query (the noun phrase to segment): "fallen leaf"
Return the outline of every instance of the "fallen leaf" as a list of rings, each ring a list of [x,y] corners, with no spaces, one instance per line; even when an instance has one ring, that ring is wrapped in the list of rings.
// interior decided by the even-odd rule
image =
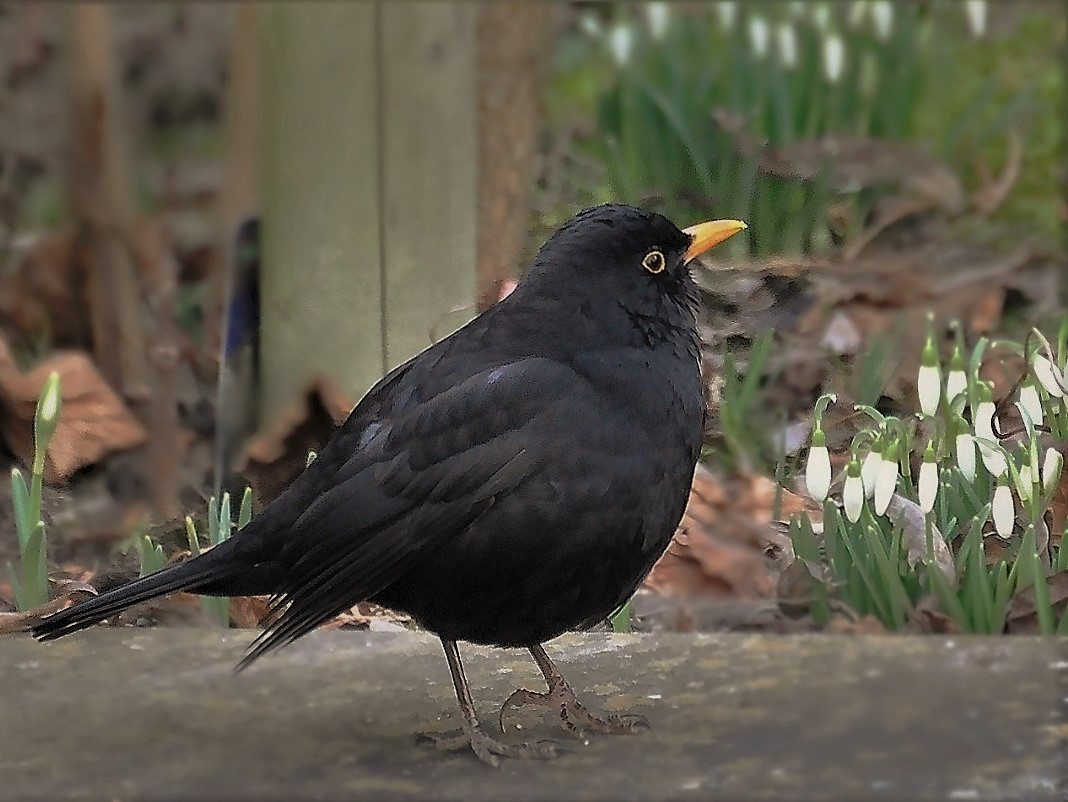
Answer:
[[[147,440],[146,431],[96,369],[89,357],[82,352],[58,352],[45,359],[25,374],[19,372],[4,340],[0,336],[0,407],[4,413],[0,418],[0,434],[13,452],[26,465],[33,460],[33,422],[38,397],[51,373],[59,373],[62,393],[62,407],[58,425],[47,451],[45,477],[48,482],[63,482],[79,469],[96,463],[109,454],[139,446]]]
[[[1039,630],[1034,585],[1026,588],[1015,596],[1010,603],[1007,618],[1007,628],[1010,633],[1036,634]],[[1059,620],[1068,608],[1068,572],[1062,572],[1048,577],[1049,602],[1054,611],[1055,620]]]
[[[251,438],[246,447],[244,457],[244,467],[240,469],[252,488],[257,504],[267,504],[279,495],[305,468],[309,451],[318,451],[328,440],[353,407],[351,399],[341,391],[333,381],[325,377],[315,377],[297,402],[285,410],[262,431]]]

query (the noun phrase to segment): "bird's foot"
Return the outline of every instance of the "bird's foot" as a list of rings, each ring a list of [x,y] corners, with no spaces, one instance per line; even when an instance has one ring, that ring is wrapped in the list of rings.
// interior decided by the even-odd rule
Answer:
[[[523,689],[516,690],[503,704],[497,717],[501,731],[505,733],[504,716],[508,710],[529,705],[549,706],[558,709],[561,728],[581,738],[587,733],[608,734],[629,734],[652,729],[646,717],[635,714],[606,715],[600,716],[593,714],[581,703],[568,683],[558,675],[553,681],[548,692],[538,693]]]
[[[556,757],[565,749],[555,741],[543,740],[514,744],[505,743],[486,734],[479,725],[474,727],[448,731],[440,733],[423,732],[418,734],[418,742],[442,751],[460,751],[470,748],[480,760],[490,765],[499,766],[501,758],[522,759],[551,759]]]

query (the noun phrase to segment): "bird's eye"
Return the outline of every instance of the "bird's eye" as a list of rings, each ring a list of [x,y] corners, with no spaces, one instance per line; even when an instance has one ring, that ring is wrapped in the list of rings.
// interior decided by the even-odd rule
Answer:
[[[666,266],[666,260],[662,252],[658,250],[652,250],[642,260],[643,267],[651,273],[656,274],[662,272]]]

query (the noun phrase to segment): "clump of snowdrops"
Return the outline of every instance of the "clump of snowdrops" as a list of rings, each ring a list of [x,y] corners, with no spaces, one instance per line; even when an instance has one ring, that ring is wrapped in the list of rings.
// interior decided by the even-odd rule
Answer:
[[[1033,595],[1039,632],[1046,634],[1068,634],[1068,609],[1060,613],[1050,595],[1050,578],[1068,571],[1068,547],[1061,531],[1051,534],[1051,506],[1060,483],[1068,434],[1068,318],[1053,345],[1038,330],[1032,330],[1023,344],[982,339],[967,353],[959,337],[948,364],[939,359],[930,326],[917,379],[920,413],[906,420],[860,405],[854,409],[871,421],[853,437],[840,481],[834,481],[823,425],[824,413],[837,400],[828,394],[818,400],[805,474],[808,495],[823,505],[822,524],[802,513],[790,523],[794,554],[814,578],[810,611],[817,621],[826,620],[836,605],[845,605],[854,615],[874,615],[890,629],[901,629],[914,620],[918,604],[929,597],[963,632],[1002,633],[1014,598],[1025,591]],[[1026,369],[1007,396],[996,398],[993,385],[979,377],[984,356],[997,352],[1024,357]]]

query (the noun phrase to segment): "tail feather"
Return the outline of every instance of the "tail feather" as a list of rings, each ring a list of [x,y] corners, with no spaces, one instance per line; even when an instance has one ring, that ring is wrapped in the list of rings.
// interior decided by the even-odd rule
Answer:
[[[45,618],[31,628],[33,636],[39,640],[52,640],[85,628],[136,604],[179,590],[196,590],[200,587],[222,581],[236,572],[234,563],[225,559],[213,549],[196,558],[188,560],[75,605]]]

